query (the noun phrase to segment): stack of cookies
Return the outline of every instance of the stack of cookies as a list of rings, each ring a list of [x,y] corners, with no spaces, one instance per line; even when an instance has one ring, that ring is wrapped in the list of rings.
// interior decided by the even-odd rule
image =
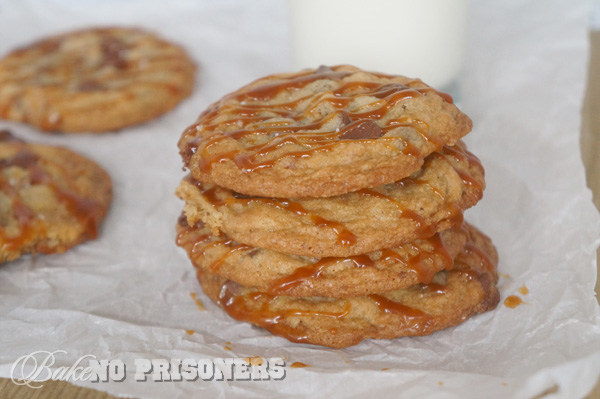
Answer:
[[[189,173],[176,192],[186,202],[178,226],[178,244],[187,251],[206,295],[237,320],[249,322],[295,342],[303,342],[338,348],[355,345],[363,339],[423,335],[463,322],[473,314],[493,309],[499,300],[496,275],[497,254],[489,238],[463,220],[463,211],[480,201],[485,184],[483,167],[459,139],[471,131],[471,120],[452,103],[452,98],[415,79],[363,71],[349,65],[264,77],[213,103],[183,135],[178,146]]]

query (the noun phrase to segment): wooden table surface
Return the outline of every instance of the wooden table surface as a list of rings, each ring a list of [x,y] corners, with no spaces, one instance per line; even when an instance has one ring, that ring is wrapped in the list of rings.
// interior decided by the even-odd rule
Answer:
[[[600,31],[590,33],[591,45],[588,83],[588,87],[583,108],[583,119],[581,136],[582,148],[582,155],[586,170],[588,186],[592,189],[594,196],[594,202],[597,208],[600,209]],[[78,387],[64,381],[46,381],[42,389],[33,389],[13,384],[10,379],[0,378],[0,398],[7,399],[115,399],[115,397],[99,391]],[[596,386],[586,399],[600,399],[600,381]],[[600,299],[600,278],[596,284],[596,292]],[[600,248],[598,254],[598,268],[600,276]]]

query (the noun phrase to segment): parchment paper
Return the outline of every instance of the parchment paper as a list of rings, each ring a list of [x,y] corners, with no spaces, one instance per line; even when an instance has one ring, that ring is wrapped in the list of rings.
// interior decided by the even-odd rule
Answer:
[[[51,33],[98,24],[143,26],[186,46],[200,67],[196,93],[170,114],[150,123],[112,134],[71,136],[45,135],[26,126],[0,121],[0,128],[8,127],[28,140],[68,146],[100,162],[113,177],[115,198],[99,239],[79,246],[64,254],[23,258],[0,266],[0,376],[9,377],[14,360],[35,350],[66,350],[68,354],[57,357],[57,366],[71,366],[81,355],[92,354],[99,359],[119,359],[132,366],[135,358],[285,357],[288,363],[300,361],[313,367],[288,370],[284,381],[254,382],[135,382],[132,375],[122,382],[83,384],[115,394],[146,398],[183,397],[204,394],[208,397],[307,397],[530,398],[549,390],[548,398],[578,398],[588,393],[600,374],[600,315],[593,291],[595,279],[595,249],[599,244],[600,220],[586,188],[578,141],[585,74],[588,4],[582,1],[473,1],[470,8],[468,54],[462,81],[461,107],[474,119],[475,127],[467,141],[486,167],[488,184],[483,201],[466,215],[494,239],[501,256],[499,288],[503,299],[516,293],[527,303],[512,310],[501,303],[495,311],[480,315],[457,327],[427,337],[366,342],[343,351],[292,343],[231,319],[202,295],[188,259],[174,243],[174,226],[183,204],[172,194],[183,174],[176,144],[179,135],[209,103],[250,80],[289,68],[285,1],[77,1],[0,1],[0,54]],[[201,312],[189,295],[195,291],[207,309]],[[525,296],[516,292],[524,284],[531,292]]]

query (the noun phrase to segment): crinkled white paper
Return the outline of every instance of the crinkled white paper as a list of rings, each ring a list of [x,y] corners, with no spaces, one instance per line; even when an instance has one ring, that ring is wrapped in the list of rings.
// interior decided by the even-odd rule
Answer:
[[[285,1],[148,1],[0,0],[0,54],[49,34],[90,25],[135,25],[145,27],[185,46],[199,65],[196,93],[171,113],[155,121],[110,135],[45,135],[26,126],[0,121],[0,125],[29,140],[67,146],[100,162],[114,178],[114,202],[97,241],[85,243],[62,255],[27,257],[0,266],[0,376],[9,377],[13,361],[36,350],[63,350],[68,353],[57,357],[56,366],[71,366],[81,355],[92,354],[99,359],[120,359],[132,369],[124,382],[83,384],[115,394],[145,398],[188,397],[195,395],[259,398],[267,396],[458,398],[530,398],[550,389],[549,398],[579,398],[590,391],[600,374],[600,315],[593,291],[600,222],[585,183],[579,148],[580,114],[586,71],[588,5],[582,1],[473,1],[470,6],[468,54],[462,82],[461,107],[474,119],[475,127],[467,141],[486,167],[488,186],[483,201],[466,215],[494,239],[501,256],[499,286],[502,298],[518,294],[526,303],[512,310],[500,304],[495,311],[480,315],[457,327],[427,337],[367,342],[342,351],[291,343],[247,324],[233,321],[203,296],[184,252],[174,245],[174,226],[183,204],[172,194],[183,174],[176,144],[181,132],[207,104],[250,80],[290,68]],[[285,357],[289,364],[297,360],[313,367],[288,370],[284,381],[252,382],[134,382],[133,358]],[[207,308],[200,312],[189,293],[196,292]],[[517,292],[524,284],[531,291],[526,296]]]

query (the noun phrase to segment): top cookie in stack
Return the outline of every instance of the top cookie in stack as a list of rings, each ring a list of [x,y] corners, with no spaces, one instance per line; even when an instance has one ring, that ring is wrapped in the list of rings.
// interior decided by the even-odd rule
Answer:
[[[185,132],[179,143],[180,152],[193,177],[198,180],[219,185],[243,194],[270,197],[328,197],[397,181],[418,170],[427,156],[445,145],[453,145],[471,130],[472,121],[456,107],[449,96],[436,91],[419,80],[368,72],[349,66],[329,67],[292,74],[275,75],[260,79],[226,96],[203,112],[196,123]]]
[[[349,65],[265,77],[229,95],[209,107],[183,135],[178,146],[191,175],[184,178],[176,192],[186,203],[178,227],[178,244],[186,250],[206,294],[234,318],[254,324],[294,341],[338,347],[353,345],[366,338],[392,338],[409,335],[424,335],[460,323],[474,314],[494,308],[498,301],[495,247],[485,235],[463,221],[463,211],[480,201],[485,184],[483,167],[459,139],[471,130],[471,120],[452,103],[452,99],[417,80],[363,71]]]

